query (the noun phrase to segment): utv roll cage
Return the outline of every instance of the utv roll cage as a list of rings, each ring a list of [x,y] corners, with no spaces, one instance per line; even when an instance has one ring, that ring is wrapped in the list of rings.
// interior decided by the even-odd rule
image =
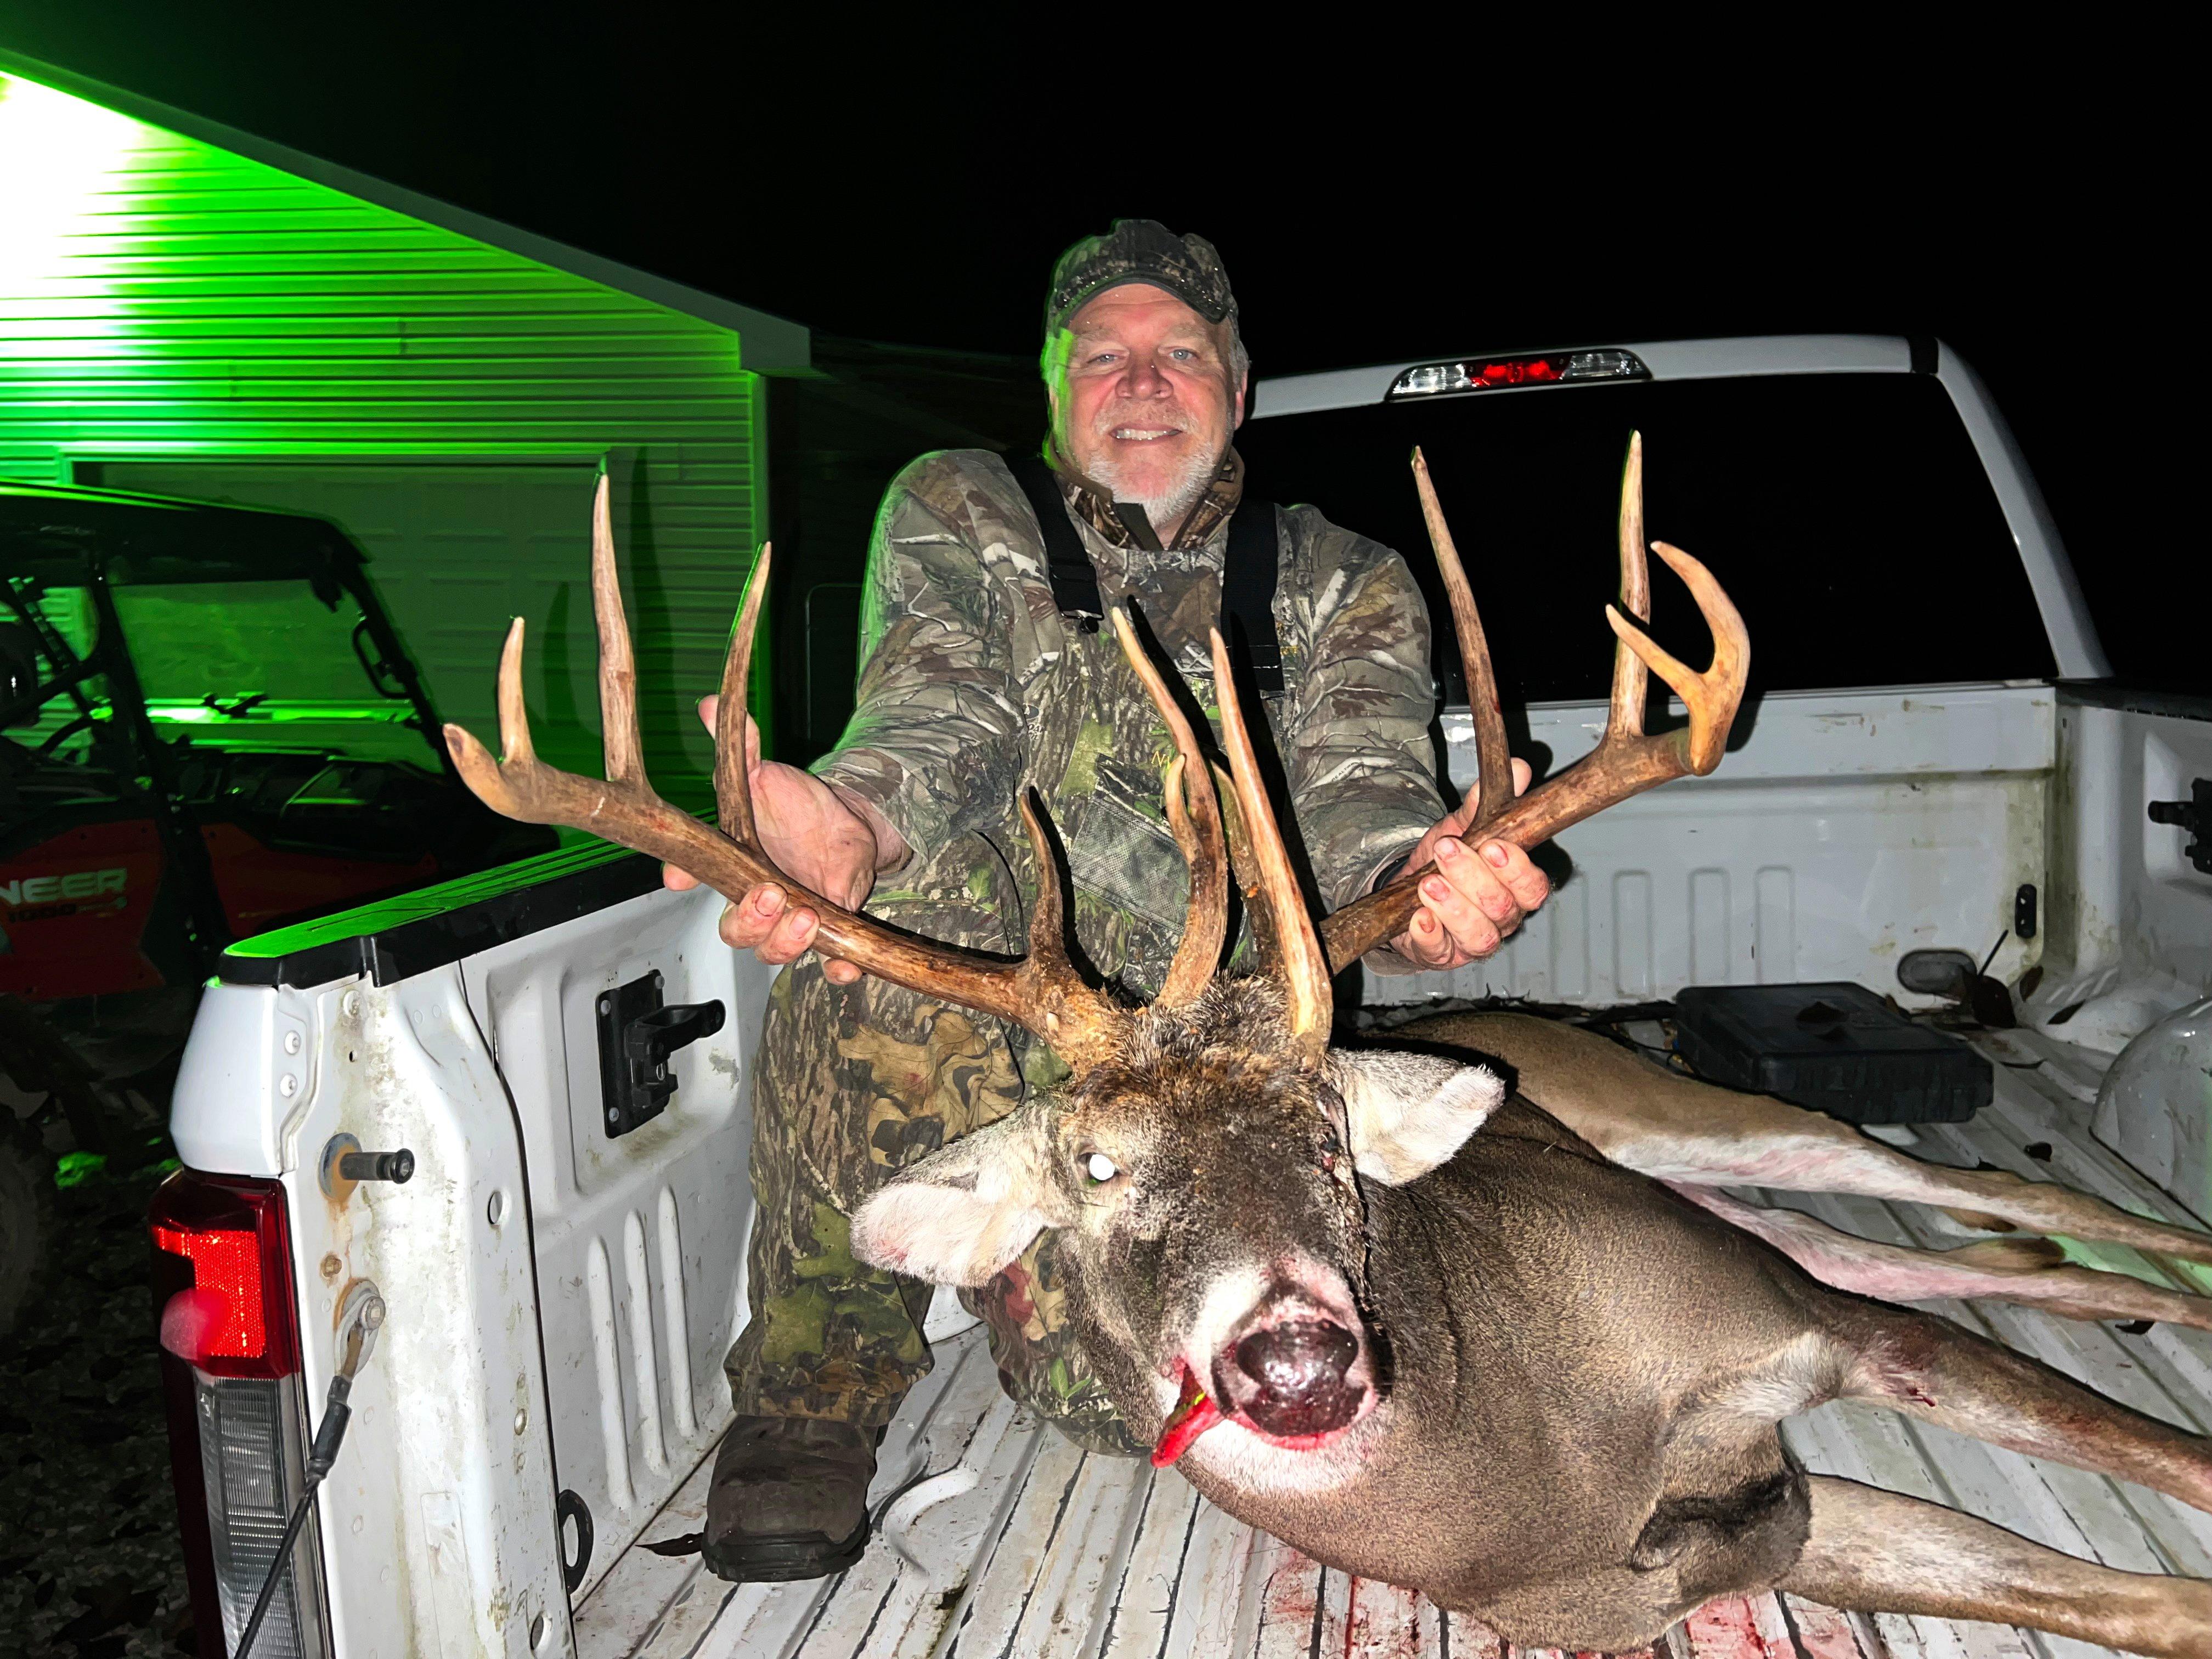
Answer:
[[[229,937],[206,847],[182,805],[177,750],[157,733],[112,591],[131,586],[304,580],[330,609],[349,598],[361,612],[352,644],[372,686],[386,697],[410,705],[404,725],[421,732],[446,777],[460,787],[422,680],[366,574],[364,554],[336,525],[307,515],[85,488],[0,482],[0,802],[8,798],[13,773],[46,760],[72,735],[99,727],[130,759],[118,769],[124,788],[144,798],[173,869],[183,876],[191,946],[208,969]],[[40,605],[42,596],[57,586],[84,590],[95,623],[90,644],[80,653]],[[30,748],[3,735],[65,695],[76,714]],[[86,688],[104,678],[106,696],[96,700]]]

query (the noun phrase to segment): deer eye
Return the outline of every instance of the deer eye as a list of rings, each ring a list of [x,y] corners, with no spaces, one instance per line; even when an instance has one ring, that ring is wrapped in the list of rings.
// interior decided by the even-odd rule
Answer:
[[[1086,1180],[1092,1187],[1102,1185],[1114,1179],[1120,1172],[1117,1165],[1105,1153],[1094,1152],[1084,1159],[1082,1165]]]
[[[1325,1127],[1319,1140],[1320,1166],[1323,1172],[1340,1178],[1340,1169],[1342,1148],[1340,1138],[1333,1127]]]

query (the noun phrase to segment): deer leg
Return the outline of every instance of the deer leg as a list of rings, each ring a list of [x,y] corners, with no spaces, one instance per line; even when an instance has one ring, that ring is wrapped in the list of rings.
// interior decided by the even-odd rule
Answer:
[[[2085,1194],[1999,1170],[1966,1170],[1921,1163],[1824,1114],[1680,1076],[1590,1032],[1523,1015],[1450,1016],[1408,1028],[1410,1035],[1474,1048],[1504,1060],[1518,1072],[1519,1091],[1615,1163],[1668,1182],[1700,1186],[1748,1185],[1784,1190],[1844,1194],[1966,1211],[2028,1231],[2118,1243],[2212,1265],[2212,1235],[2139,1217]]]
[[[1990,1219],[2027,1231],[2111,1243],[2212,1265],[2212,1236],[2131,1214],[2097,1198],[2055,1183],[2034,1182],[2001,1170],[1966,1170],[1923,1163],[1873,1140],[1842,1122],[1765,1097],[1735,1097],[1753,1103],[1762,1124],[1747,1133],[1692,1148],[1677,1142],[1664,1150],[1641,1144],[1615,1160],[1641,1170],[1638,1157],[1704,1162],[1701,1175],[1668,1170],[1662,1178],[1705,1185],[1747,1184],[1785,1190],[1832,1193],[1928,1205],[1952,1211],[1969,1224],[1987,1225]]]
[[[2041,1238],[1995,1238],[1941,1252],[1886,1244],[1848,1235],[1799,1212],[1743,1204],[1712,1188],[1668,1182],[1680,1196],[1779,1249],[1814,1278],[1838,1289],[1890,1302],[1990,1298],[2041,1307],[2065,1317],[2086,1321],[2154,1320],[2212,1331],[2212,1298],[2185,1294],[2126,1276],[2068,1264],[2058,1247]]]
[[[2212,1582],[2120,1571],[2051,1550],[1987,1522],[1931,1504],[1832,1477],[1810,1477],[1812,1517],[1808,1543],[1779,1587],[1814,1601],[1847,1609],[1973,1620],[2024,1626],[2159,1659],[2197,1659],[2212,1651]]]
[[[2039,1364],[1933,1316],[1875,1303],[1830,1297],[1816,1316],[1844,1352],[1834,1394],[1887,1407],[1996,1445],[2146,1486],[2212,1513],[2212,1440],[2134,1411]]]

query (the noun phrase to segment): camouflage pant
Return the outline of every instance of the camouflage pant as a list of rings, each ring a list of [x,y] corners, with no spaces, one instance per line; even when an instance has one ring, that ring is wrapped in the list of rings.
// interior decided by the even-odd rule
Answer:
[[[998,1022],[867,977],[851,986],[831,985],[811,952],[782,974],[774,988],[756,1073],[751,1179],[757,1206],[749,1255],[750,1322],[725,1362],[737,1411],[744,1415],[807,1416],[876,1427],[888,1421],[904,1392],[931,1369],[931,1357],[921,1331],[932,1288],[860,1262],[850,1251],[848,1218],[888,1176],[950,1140],[1009,1114],[1024,1097],[1023,1055]],[[962,1299],[984,1322],[1006,1391],[1090,1449],[1134,1455],[1143,1450],[1130,1440],[1063,1320],[1065,1297],[1048,1231],[996,1280]],[[880,898],[871,910],[927,937],[1005,949],[1004,928],[968,908]],[[1055,1064],[1040,1044],[1032,1048],[1039,1066]]]

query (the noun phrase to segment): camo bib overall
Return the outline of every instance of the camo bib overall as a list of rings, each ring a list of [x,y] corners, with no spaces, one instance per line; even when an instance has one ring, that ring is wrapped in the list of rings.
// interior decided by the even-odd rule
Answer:
[[[1147,995],[1161,982],[1180,938],[1188,878],[1160,805],[1171,742],[1109,629],[1088,630],[1062,614],[1037,508],[999,456],[957,450],[922,458],[888,492],[872,551],[860,699],[844,740],[816,769],[873,802],[919,851],[909,866],[879,880],[868,911],[920,935],[1010,953],[1024,949],[1036,878],[1015,805],[1025,783],[1042,793],[1072,867],[1075,941],[1091,971]],[[872,980],[833,987],[810,954],[777,981],[755,1074],[752,1184],[758,1207],[749,1255],[750,1322],[726,1362],[737,1410],[747,1415],[804,1415],[878,1426],[930,1364],[921,1328],[930,1287],[866,1267],[851,1255],[848,1218],[887,1176],[958,1136],[1003,1116],[1059,1071],[1049,1049],[1000,1023]],[[1426,609],[1396,554],[1298,506],[1273,510],[1278,562],[1271,605],[1283,690],[1265,699],[1287,789],[1325,904],[1340,904],[1406,853],[1438,817]],[[1139,548],[1078,490],[1066,512],[1105,602],[1130,596],[1208,715],[1214,700],[1206,633],[1221,617],[1223,576],[1242,483],[1233,457],[1174,549]],[[1066,1320],[1050,1233],[973,1297],[1007,1389],[1086,1446],[1133,1452]]]

